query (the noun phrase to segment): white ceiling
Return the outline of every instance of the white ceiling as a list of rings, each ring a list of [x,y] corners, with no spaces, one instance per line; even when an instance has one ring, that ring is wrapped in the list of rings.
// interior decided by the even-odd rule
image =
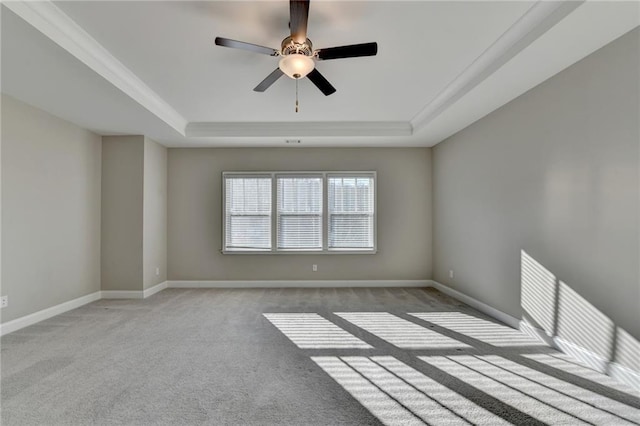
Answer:
[[[253,92],[252,88],[277,67],[279,58],[215,46],[212,41],[217,35],[276,48],[288,34],[288,1],[266,2],[205,3],[197,2],[69,2],[58,5],[190,122],[229,121],[409,121],[450,79],[478,56],[530,7],[530,3],[458,3],[412,2],[399,5],[392,2],[353,3],[311,2],[308,36],[317,48],[373,41],[380,43],[377,57],[356,58],[319,62],[316,67],[338,89],[334,95],[326,97],[306,78],[300,85],[302,107],[299,115],[294,112],[295,81],[283,77],[264,93]]]
[[[277,66],[277,58],[212,45],[216,35],[277,48],[287,33],[288,1],[229,2],[131,1],[8,2],[2,9],[2,91],[100,134],[145,134],[169,146],[282,146],[285,138],[300,137],[304,146],[432,146],[640,24],[637,2],[602,2],[574,3],[558,7],[558,3],[508,2],[336,2],[311,0],[308,36],[317,48],[373,41],[379,42],[378,56],[318,62],[317,67],[338,90],[326,98],[307,79],[300,82],[301,113],[294,113],[295,81],[283,77],[263,94],[251,89]]]

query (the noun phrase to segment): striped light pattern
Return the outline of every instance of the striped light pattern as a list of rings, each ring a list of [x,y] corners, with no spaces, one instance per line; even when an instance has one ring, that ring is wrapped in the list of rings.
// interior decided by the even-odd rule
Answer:
[[[426,313],[410,313],[410,315],[456,332],[491,345],[504,347],[509,346],[536,346],[545,345],[540,341],[535,339],[519,331],[497,323],[459,312],[430,312]]]
[[[485,393],[547,424],[588,425],[607,425],[630,426],[635,424],[638,419],[638,410],[627,406],[623,413],[616,413],[614,405],[600,395],[593,395],[588,391],[496,355],[478,356],[460,355],[462,356],[420,356],[419,359],[459,379]],[[593,407],[594,402],[599,403],[600,407]]]
[[[386,312],[351,312],[347,313],[337,313],[335,314],[376,336],[400,348],[411,349],[462,348],[470,346],[461,342]]]
[[[523,354],[522,356],[553,368],[590,381],[595,383],[636,397],[640,397],[637,391],[627,385],[582,364],[572,356],[561,353],[552,353],[550,354]]]
[[[326,357],[311,357],[311,359],[385,425],[424,426],[424,422],[408,410],[378,387],[365,378],[351,367],[337,357],[328,356]]]
[[[295,344],[302,349],[347,349],[351,348],[360,349],[366,349],[371,348],[371,346],[326,319],[315,313],[265,313],[263,315]]]
[[[358,356],[348,356],[342,357],[324,356],[312,358],[320,367],[383,423],[387,425],[413,425],[452,426],[464,425],[499,426],[512,424],[492,413],[391,356],[368,357]]]

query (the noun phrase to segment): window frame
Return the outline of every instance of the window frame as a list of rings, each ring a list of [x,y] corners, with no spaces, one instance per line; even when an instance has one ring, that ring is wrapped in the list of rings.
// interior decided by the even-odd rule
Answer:
[[[319,252],[324,249],[325,229],[324,231],[325,213],[325,201],[326,197],[325,192],[325,176],[320,173],[313,173],[309,172],[303,173],[284,173],[278,172],[273,175],[272,185],[276,185],[275,197],[272,194],[272,204],[275,200],[276,205],[275,209],[272,208],[272,213],[276,215],[275,228],[272,226],[272,235],[275,231],[275,239],[276,245],[271,248],[278,252],[287,252],[291,253],[308,252]],[[309,213],[304,213],[292,214],[280,212],[280,205],[278,195],[278,178],[310,178],[321,179],[321,184],[320,188],[321,196],[321,208],[319,214]],[[320,248],[283,248],[279,247],[279,240],[281,224],[280,219],[281,216],[311,216],[320,217]]]
[[[222,186],[223,199],[222,224],[222,247],[226,249],[227,231],[226,222],[227,216],[226,181],[223,177]],[[226,252],[241,253],[258,253],[256,252],[269,253],[273,247],[273,205],[271,205],[271,210],[269,215],[271,236],[271,247],[268,249],[238,249],[226,250]],[[273,179],[269,173],[233,173],[229,175],[234,178],[268,178]],[[273,203],[273,194],[275,194],[273,186],[271,187],[271,203]],[[273,184],[273,180],[270,181],[272,186]]]
[[[323,224],[325,228],[325,239],[323,242],[323,248],[333,253],[356,252],[377,252],[377,179],[376,172],[326,172],[324,176],[324,180],[323,182],[326,192],[323,196],[326,203],[325,209],[326,217]],[[362,249],[351,248],[329,247],[329,224],[332,214],[329,210],[329,193],[328,180],[333,177],[334,178],[373,178],[373,210],[372,214],[373,228],[373,249],[366,248]],[[338,216],[342,214],[333,213],[334,215]]]
[[[377,171],[341,171],[336,171],[222,171],[222,215],[221,220],[222,236],[220,253],[224,254],[237,255],[298,255],[313,254],[311,255],[373,254],[377,254],[377,212],[378,208],[377,197]],[[246,177],[268,177],[272,178],[271,187],[271,249],[259,250],[226,250],[226,181],[227,177],[241,178]],[[278,215],[277,182],[278,176],[303,177],[322,177],[322,233],[321,237],[322,243],[322,249],[278,249]],[[328,237],[329,218],[328,205],[328,177],[365,177],[373,179],[373,248],[358,249],[354,248],[328,248]]]

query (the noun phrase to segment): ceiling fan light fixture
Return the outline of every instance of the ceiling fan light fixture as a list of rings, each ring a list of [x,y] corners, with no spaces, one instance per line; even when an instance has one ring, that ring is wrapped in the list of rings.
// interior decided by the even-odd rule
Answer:
[[[279,61],[279,67],[283,73],[293,79],[299,79],[308,75],[315,67],[315,63],[312,57],[297,53],[293,53],[285,56]]]

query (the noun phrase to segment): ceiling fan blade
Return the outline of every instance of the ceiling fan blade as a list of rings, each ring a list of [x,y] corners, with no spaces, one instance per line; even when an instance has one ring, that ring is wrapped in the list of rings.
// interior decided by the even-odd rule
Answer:
[[[336,90],[320,72],[316,69],[313,69],[307,76],[313,83],[313,84],[317,86],[320,91],[326,96],[333,94]]]
[[[357,57],[368,56],[373,56],[377,54],[377,42],[372,42],[370,43],[366,43],[335,47],[318,50],[318,59],[323,60]]]
[[[239,41],[225,38],[221,37],[215,37],[215,45],[226,47],[246,50],[256,53],[264,54],[272,56],[277,56],[278,52],[277,50],[271,48],[249,43]]]
[[[307,28],[309,8],[309,0],[290,0],[290,28],[292,40],[298,43],[304,43],[307,38]]]
[[[253,90],[257,92],[263,92],[267,89],[284,74],[280,69],[281,68],[276,68],[273,72],[268,75],[263,81],[256,86]]]

